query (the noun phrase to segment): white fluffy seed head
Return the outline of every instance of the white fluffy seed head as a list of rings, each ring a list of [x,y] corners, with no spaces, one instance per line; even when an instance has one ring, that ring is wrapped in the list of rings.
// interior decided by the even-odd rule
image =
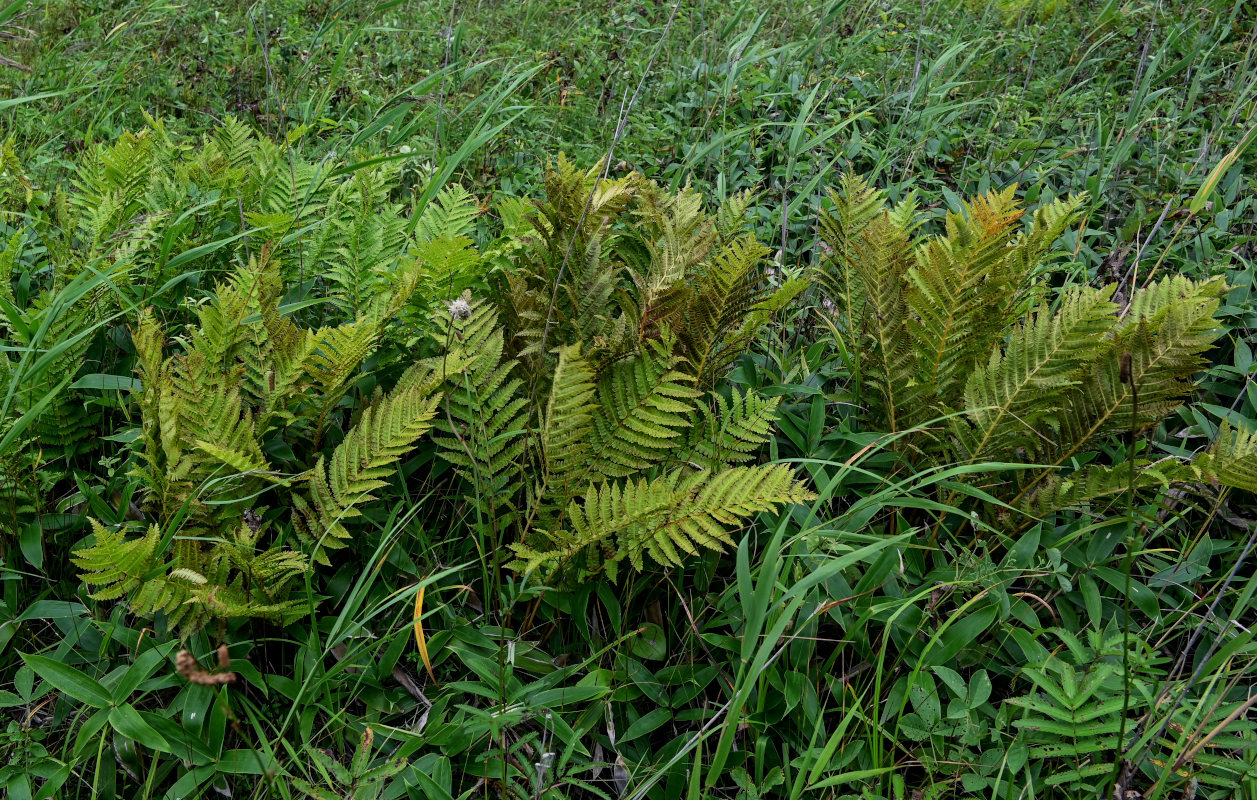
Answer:
[[[448,310],[452,318],[459,320],[464,320],[469,318],[472,313],[472,308],[470,304],[466,299],[459,298],[449,303]]]

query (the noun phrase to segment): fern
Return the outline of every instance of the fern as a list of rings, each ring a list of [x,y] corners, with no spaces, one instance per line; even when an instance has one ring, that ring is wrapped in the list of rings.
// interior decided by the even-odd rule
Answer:
[[[888,209],[882,193],[849,176],[821,224],[831,257],[816,268],[817,279],[837,317],[836,326],[864,392],[872,426],[890,432],[911,432],[895,444],[914,463],[1028,462],[1036,466],[1015,472],[993,491],[997,497],[1035,515],[1115,497],[1130,488],[1154,490],[1204,473],[1205,463],[1193,472],[1180,461],[1097,463],[1071,474],[1067,469],[1084,448],[1156,425],[1185,399],[1217,333],[1213,315],[1225,286],[1219,279],[1196,282],[1175,275],[1134,293],[1125,311],[1110,301],[1116,287],[1068,289],[1055,301],[1048,299],[1043,264],[1054,241],[1075,221],[1083,198],[1075,197],[1042,205],[1023,229],[1012,188],[977,198],[944,218],[944,233],[918,239],[919,222],[912,202]]]
[[[308,569],[305,560],[299,553],[274,549],[258,554],[251,549],[258,536],[246,527],[229,538],[205,549],[185,546],[176,548],[170,559],[163,555],[161,530],[155,525],[139,537],[128,537],[91,520],[95,543],[76,552],[72,561],[82,572],[80,576],[96,600],[113,600],[127,596],[132,612],[150,617],[162,612],[170,624],[192,631],[215,618],[247,616],[287,623],[307,612],[303,602],[286,599],[296,579]]]
[[[150,313],[143,314],[133,334],[142,388],[137,400],[142,423],[134,474],[144,488],[147,505],[159,522],[143,537],[131,539],[97,526],[95,544],[78,552],[78,563],[102,600],[129,595],[133,611],[147,615],[162,613],[189,632],[211,620],[250,615],[284,621],[300,611],[286,596],[291,583],[310,569],[309,559],[297,550],[265,542],[274,516],[264,504],[273,491],[292,509],[293,526],[319,563],[329,563],[328,551],[344,547],[352,537],[352,520],[430,426],[439,398],[439,381],[419,370],[408,371],[392,392],[378,395],[330,453],[321,452],[320,438],[339,417],[339,405],[363,357],[376,345],[384,320],[370,316],[338,327],[304,330],[280,312],[281,272],[269,252],[219,283],[211,300],[198,309],[198,323],[183,335],[178,353],[166,355],[166,334]],[[307,454],[311,467],[294,475],[272,465],[265,443],[277,435]]]
[[[966,383],[964,397],[969,425],[962,430],[971,443],[966,446],[973,461],[1038,446],[1036,431],[1052,421],[1067,400],[1067,394],[1082,381],[1085,369],[1112,345],[1105,339],[1118,308],[1109,301],[1115,287],[1100,289],[1079,288],[1066,293],[1057,312],[1043,305],[1012,331],[1004,347],[992,349],[988,363],[975,370]]]
[[[521,396],[522,380],[510,376],[516,362],[502,360],[504,350],[503,333],[496,327],[497,315],[491,308],[480,303],[473,307],[466,300],[466,319],[450,313],[447,332],[441,337],[445,352],[468,365],[466,369],[447,378],[445,399],[439,411],[436,427],[441,434],[433,437],[443,456],[474,489],[471,499],[491,518],[496,519],[500,509],[508,505],[519,488],[520,458],[524,448],[526,399]]]
[[[1034,688],[1029,694],[1009,698],[1006,703],[1021,710],[1021,716],[1012,722],[1033,758],[1046,762],[1043,784],[1064,787],[1070,796],[1094,795],[1116,771],[1115,755],[1140,757],[1137,765],[1152,774],[1165,774],[1168,755],[1177,754],[1179,759],[1188,748],[1166,736],[1148,737],[1149,750],[1133,745],[1142,717],[1145,729],[1156,731],[1166,705],[1158,705],[1155,688],[1164,677],[1161,660],[1147,644],[1134,639],[1127,650],[1126,637],[1119,631],[1091,632],[1086,643],[1064,629],[1050,630],[1065,645],[1046,662],[1028,667],[1021,672]],[[1199,732],[1213,731],[1214,752],[1198,752],[1188,770],[1180,759],[1169,782],[1182,779],[1230,788],[1253,773],[1253,767],[1241,758],[1229,757],[1218,751],[1229,749],[1239,754],[1254,747],[1252,722],[1228,716],[1242,701],[1222,704],[1208,691],[1170,706],[1174,715],[1163,729],[1187,725]],[[1191,691],[1188,686],[1174,691]]]
[[[609,477],[625,477],[667,460],[671,452],[684,441],[683,431],[690,426],[690,418],[698,392],[692,388],[692,378],[677,368],[682,363],[679,356],[669,355],[666,342],[651,342],[648,348],[635,358],[612,365],[602,379],[599,394],[600,406],[594,418],[593,442],[588,473]]]
[[[545,482],[562,498],[570,497],[575,492],[577,480],[586,473],[592,447],[595,411],[595,376],[588,362],[581,357],[579,344],[560,349],[540,437],[545,469]]]
[[[1061,416],[1061,446],[1054,455],[1057,464],[1095,438],[1153,425],[1178,406],[1195,385],[1190,379],[1206,365],[1203,354],[1218,335],[1213,316],[1226,285],[1219,278],[1197,283],[1178,276],[1165,279],[1133,295],[1130,309],[1113,330],[1113,346],[1093,368],[1087,380],[1073,392],[1068,413]],[[1122,360],[1130,357],[1130,379],[1122,381]]]
[[[438,450],[467,484],[465,494],[495,531],[513,533],[517,570],[537,569],[559,580],[574,579],[594,568],[614,573],[618,562],[675,564],[682,554],[729,543],[728,529],[758,512],[807,496],[788,471],[741,468],[771,436],[777,402],[734,391],[731,398],[710,391],[771,317],[807,284],[798,280],[773,291],[765,287],[759,268],[767,251],[745,229],[749,195],[738,195],[710,215],[697,191],[671,193],[637,175],[605,181],[562,158],[546,172],[545,197],[531,204],[505,203],[506,234],[479,254],[482,262],[510,259],[513,268],[503,275],[501,311],[465,295],[428,327],[449,375],[435,425]],[[626,519],[694,506],[693,521],[656,519],[659,536],[637,536]],[[615,519],[602,519],[588,503],[594,498],[616,498]],[[444,230],[434,223],[426,252],[441,254]],[[598,551],[597,566],[583,565]]]
[[[679,461],[696,469],[714,470],[751,460],[756,452],[772,437],[780,397],[765,398],[734,388],[730,400],[717,393],[711,394],[711,404],[699,406],[691,422],[683,455]]]
[[[677,470],[655,479],[605,484],[593,487],[566,510],[571,530],[545,535],[552,549],[539,549],[522,543],[512,546],[518,558],[516,567],[525,571],[563,567],[579,557],[585,561],[578,568],[582,575],[602,570],[614,581],[619,561],[626,560],[636,569],[643,569],[645,556],[662,565],[679,565],[684,554],[695,555],[703,548],[718,550],[733,543],[727,529],[762,511],[770,511],[785,503],[803,502],[815,497],[795,479],[792,470],[780,464],[754,467],[741,467],[714,473]]]
[[[328,463],[321,455],[307,478],[311,499],[308,503],[298,493],[292,496],[295,506],[293,518],[295,528],[307,538],[318,540],[317,559],[328,564],[324,550],[344,547],[350,535],[343,522],[359,514],[355,506],[372,500],[371,491],[385,485],[393,466],[429,428],[440,396],[431,394],[422,387],[410,387],[383,397],[364,410],[357,425],[334,451]]]
[[[431,203],[424,210],[417,220],[415,235],[420,242],[463,237],[470,233],[476,217],[480,212],[479,204],[474,196],[459,184],[451,184],[440,191]]]

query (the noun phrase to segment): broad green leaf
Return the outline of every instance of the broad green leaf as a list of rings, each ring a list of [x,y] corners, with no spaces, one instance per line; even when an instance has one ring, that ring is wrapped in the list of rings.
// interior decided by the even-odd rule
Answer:
[[[111,697],[108,691],[98,682],[80,671],[51,658],[30,654],[21,654],[22,659],[40,677],[65,694],[74,699],[96,708],[103,708],[111,704]]]
[[[152,750],[159,751],[169,751],[169,745],[163,737],[147,723],[143,720],[139,713],[130,705],[125,703],[112,709],[109,720],[112,727],[119,733]]]
[[[643,715],[630,725],[617,739],[617,744],[623,744],[653,731],[665,724],[671,719],[672,715],[670,710],[663,708],[656,708]]]
[[[667,650],[666,635],[662,627],[655,623],[648,622],[641,626],[631,640],[630,648],[633,655],[646,660],[664,660],[667,656]]]

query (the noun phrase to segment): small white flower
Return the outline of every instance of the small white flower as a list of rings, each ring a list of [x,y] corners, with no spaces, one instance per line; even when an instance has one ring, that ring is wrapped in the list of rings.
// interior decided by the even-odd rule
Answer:
[[[469,318],[472,313],[472,308],[469,302],[462,297],[451,302],[448,307],[451,317],[457,320],[464,320]]]

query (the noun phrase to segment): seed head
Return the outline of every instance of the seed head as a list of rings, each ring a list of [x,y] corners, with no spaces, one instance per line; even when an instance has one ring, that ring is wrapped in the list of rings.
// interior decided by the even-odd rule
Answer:
[[[448,307],[449,312],[452,317],[457,320],[465,320],[471,317],[472,312],[472,308],[470,304],[466,299],[458,298],[450,303]]]

